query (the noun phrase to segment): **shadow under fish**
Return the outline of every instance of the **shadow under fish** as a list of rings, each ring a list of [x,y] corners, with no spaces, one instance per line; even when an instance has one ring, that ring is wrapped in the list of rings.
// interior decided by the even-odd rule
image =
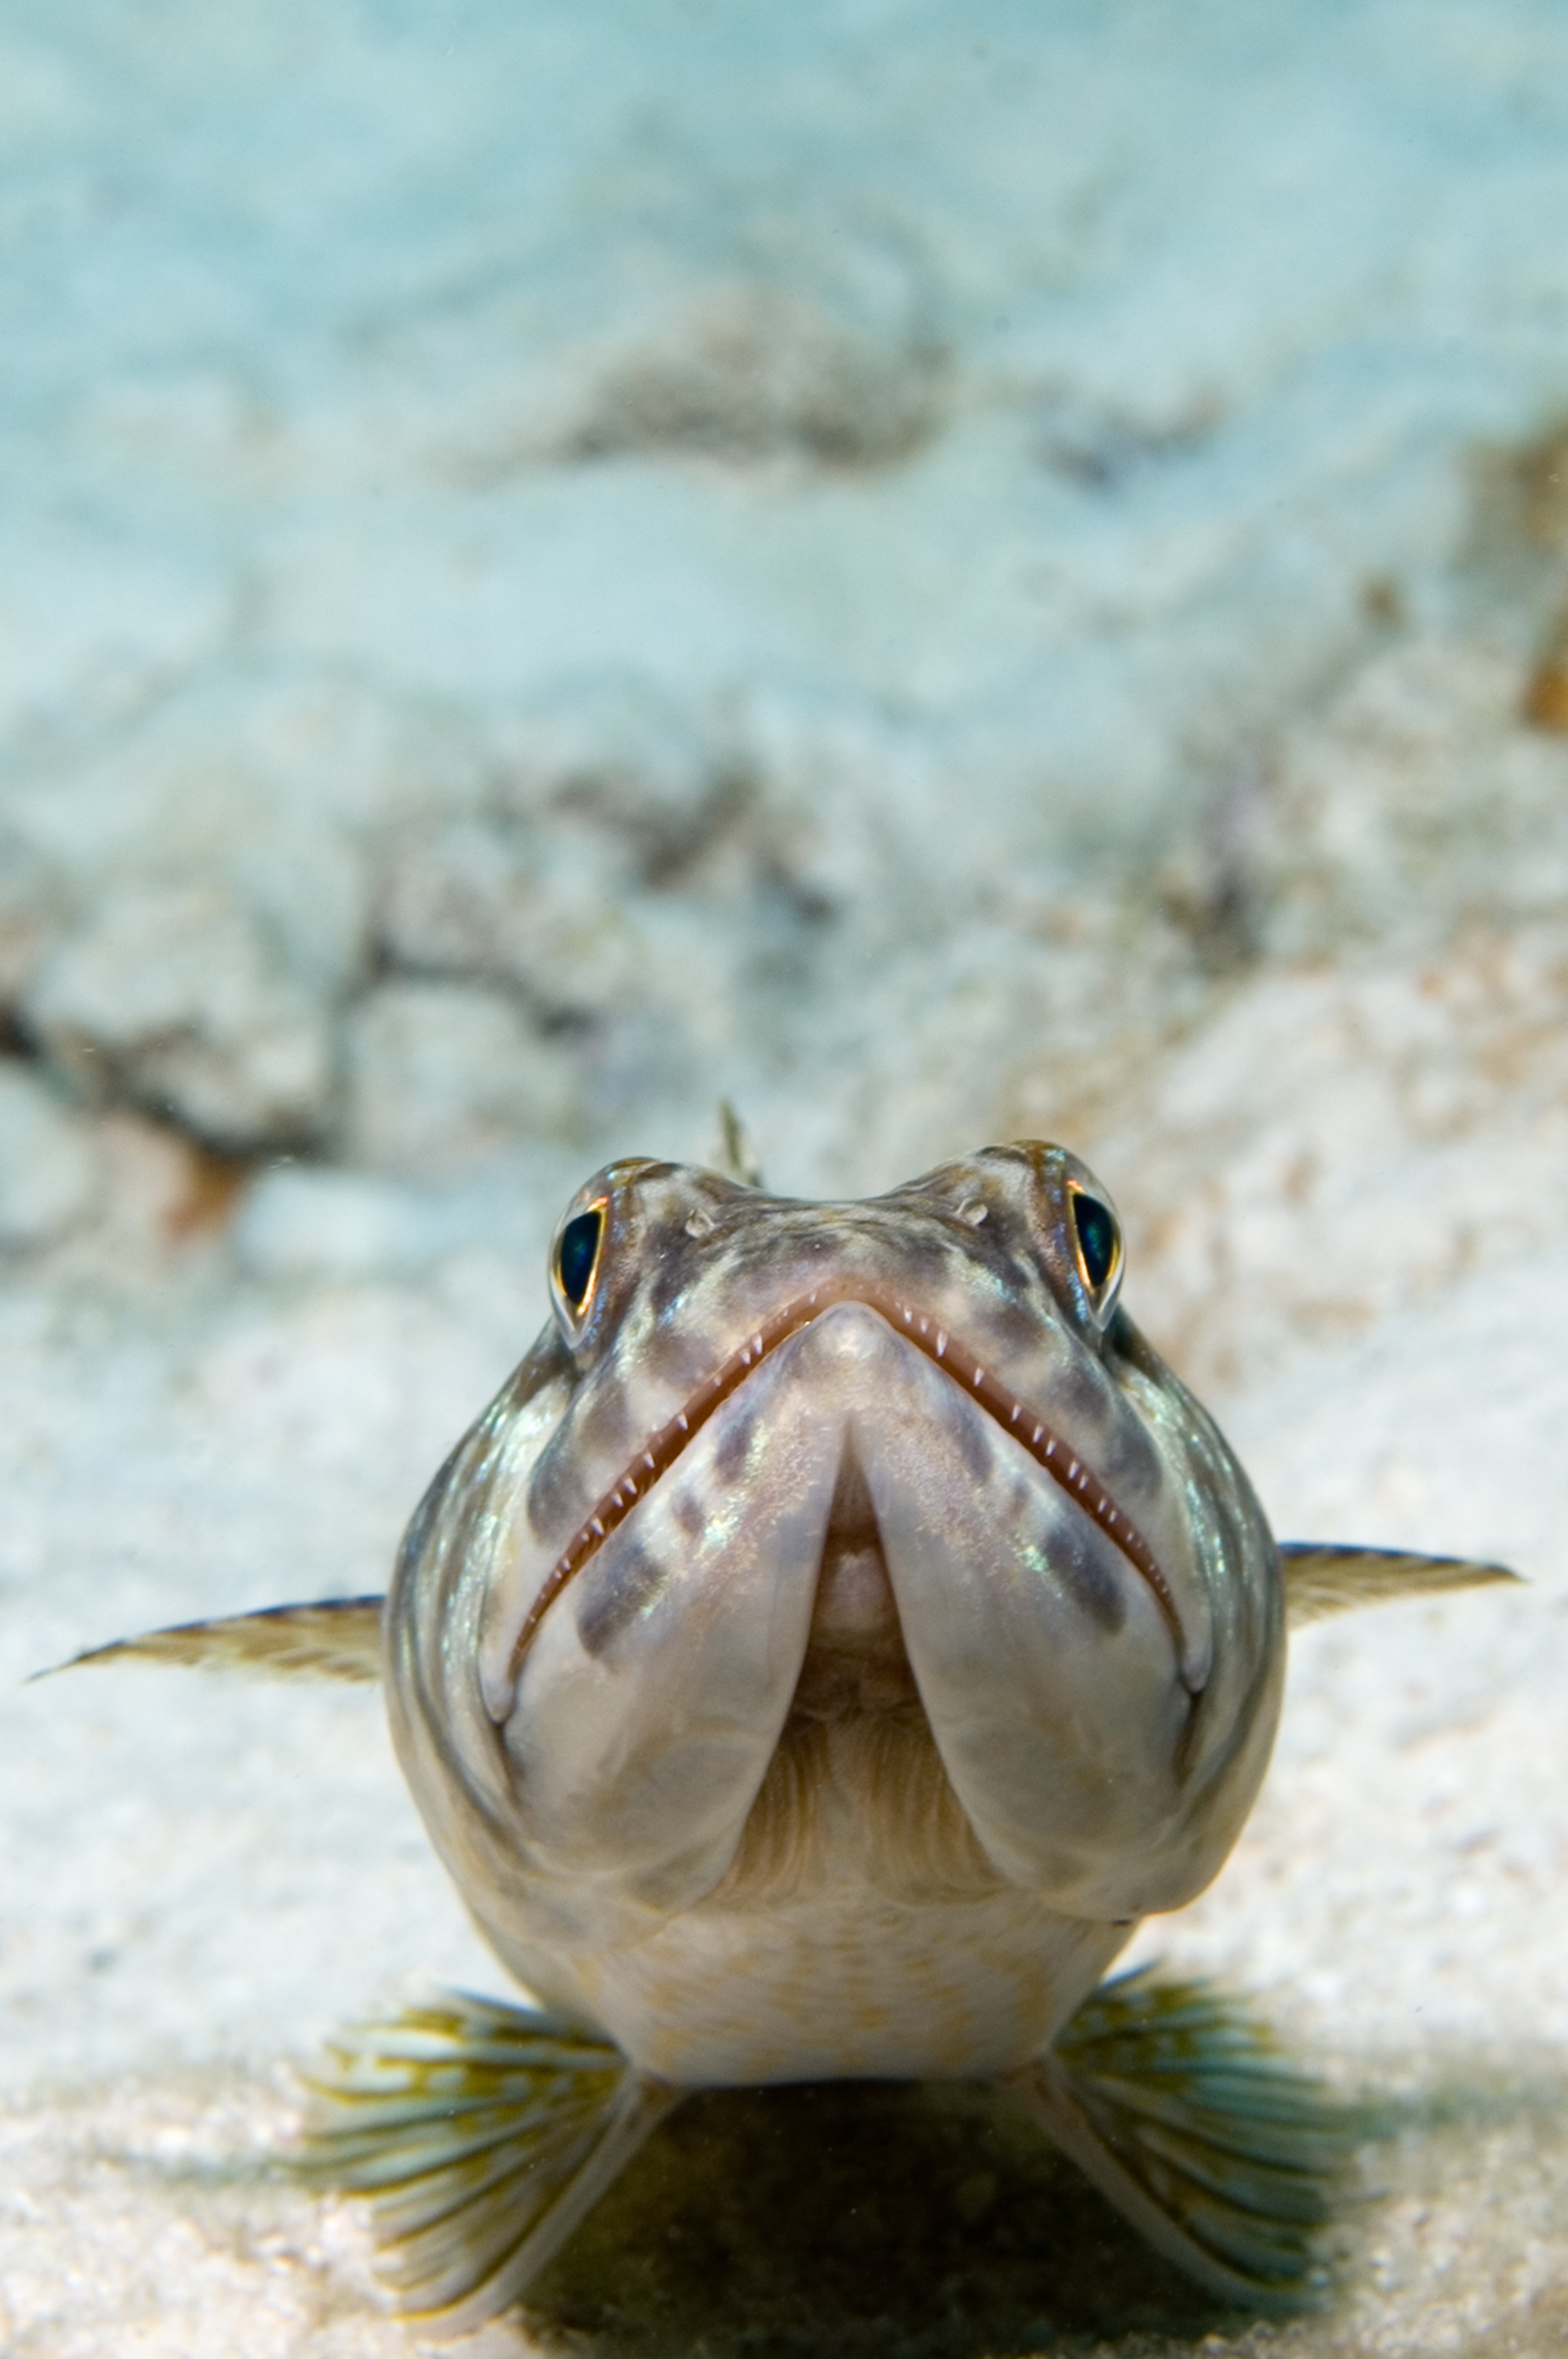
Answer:
[[[1362,1603],[1512,1578],[1501,1567],[1379,1550],[1275,1544],[1247,1478],[1212,1420],[1141,1337],[1120,1303],[1121,1230],[1105,1189],[1065,1149],[1033,1142],[981,1151],[869,1202],[806,1204],[696,1168],[626,1160],[594,1176],[563,1214],[551,1253],[552,1320],[437,1477],[409,1527],[389,1595],[276,1608],[153,1634],[87,1654],[384,1681],[393,1732],[416,1801],[471,1915],[535,2006],[449,1995],[343,2034],[313,2080],[300,2169],[371,2199],[387,2279],[401,2307],[442,2332],[465,2332],[527,2294],[663,2122],[708,2092],[849,2081],[946,2084],[1045,2135],[1162,2256],[1217,2301],[1281,2314],[1323,2299],[1326,2231],[1366,2121],[1296,2070],[1247,2010],[1204,1985],[1107,1973],[1141,1919],[1195,1898],[1228,1856],[1264,1775],[1281,1705],[1286,1626]]]

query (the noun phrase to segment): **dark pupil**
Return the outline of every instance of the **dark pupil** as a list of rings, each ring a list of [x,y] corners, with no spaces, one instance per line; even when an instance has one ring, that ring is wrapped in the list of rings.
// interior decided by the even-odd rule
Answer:
[[[557,1275],[563,1294],[574,1310],[580,1310],[586,1299],[594,1269],[603,1223],[602,1212],[595,1208],[576,1216],[565,1225],[558,1243],[557,1256]]]
[[[1073,1198],[1073,1214],[1084,1268],[1091,1288],[1098,1292],[1109,1276],[1115,1257],[1115,1224],[1109,1210],[1097,1200],[1076,1193]]]

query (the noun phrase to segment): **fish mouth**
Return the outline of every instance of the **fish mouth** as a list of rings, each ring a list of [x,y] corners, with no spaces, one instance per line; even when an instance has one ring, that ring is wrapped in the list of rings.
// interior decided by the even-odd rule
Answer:
[[[510,1654],[507,1680],[514,1685],[540,1625],[555,1602],[642,1499],[675,1464],[709,1419],[777,1350],[830,1310],[850,1302],[872,1311],[941,1369],[965,1397],[980,1406],[1102,1530],[1146,1584],[1169,1628],[1179,1659],[1186,1658],[1186,1636],[1173,1593],[1149,1542],[1094,1472],[1048,1422],[1018,1398],[957,1335],[891,1288],[870,1280],[822,1285],[784,1305],[745,1339],[645,1443],[579,1527],[546,1575],[521,1623]]]
[[[851,1432],[839,1462],[817,1570],[806,1652],[791,1701],[789,1724],[835,1722],[862,1714],[879,1715],[920,1708],[919,1690],[909,1657],[872,1495]]]

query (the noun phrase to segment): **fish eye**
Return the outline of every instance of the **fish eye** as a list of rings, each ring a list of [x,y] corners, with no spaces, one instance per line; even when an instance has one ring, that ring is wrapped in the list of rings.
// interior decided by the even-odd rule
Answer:
[[[1069,1204],[1078,1267],[1096,1318],[1103,1325],[1108,1319],[1119,1285],[1122,1264],[1122,1245],[1119,1222],[1109,1206],[1094,1195],[1074,1184],[1069,1190]]]
[[[599,1200],[564,1222],[557,1234],[551,1257],[551,1278],[558,1310],[569,1336],[577,1336],[586,1320],[599,1277],[606,1223],[606,1204]]]

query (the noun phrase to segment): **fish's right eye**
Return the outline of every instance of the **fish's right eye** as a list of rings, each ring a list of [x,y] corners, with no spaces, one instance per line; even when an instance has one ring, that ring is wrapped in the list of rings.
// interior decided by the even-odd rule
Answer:
[[[606,1223],[606,1205],[600,1200],[564,1221],[552,1250],[550,1271],[557,1309],[570,1338],[579,1334],[589,1312],[599,1277]]]
[[[1068,1202],[1076,1262],[1093,1318],[1103,1330],[1108,1321],[1121,1283],[1123,1251],[1119,1224],[1111,1207],[1076,1180],[1068,1180]]]

